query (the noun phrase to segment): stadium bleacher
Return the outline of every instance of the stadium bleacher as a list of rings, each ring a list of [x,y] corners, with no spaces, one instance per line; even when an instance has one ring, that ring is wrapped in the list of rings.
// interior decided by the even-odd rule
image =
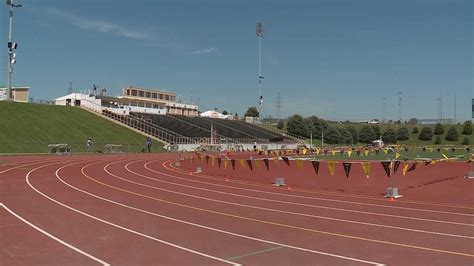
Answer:
[[[147,114],[139,113],[138,116],[145,118],[149,118],[152,123],[158,126],[187,137],[192,137],[205,138],[210,136],[211,132],[211,125],[217,133],[217,138],[239,139],[243,139],[255,141],[260,143],[277,142],[295,142],[292,139],[266,129],[241,121],[199,117],[191,117],[175,115],[163,115]]]

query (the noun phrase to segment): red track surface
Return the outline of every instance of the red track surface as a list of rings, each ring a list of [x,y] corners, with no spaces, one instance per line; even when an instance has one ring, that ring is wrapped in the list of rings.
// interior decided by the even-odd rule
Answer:
[[[278,189],[268,185],[276,173],[267,172],[263,165],[260,169],[227,171],[202,165],[202,162],[187,163],[175,169],[169,162],[175,162],[176,155],[67,156],[67,157],[37,156],[37,157],[0,157],[0,265],[352,265],[352,264],[474,265],[474,204],[471,192],[474,191],[474,181],[460,177],[467,165],[443,164],[420,169],[417,178],[397,181],[405,198],[390,203],[379,196],[389,183],[377,170],[370,179],[359,179],[357,174],[349,181],[345,177],[342,169],[336,170],[336,176],[324,178],[324,172],[316,178],[306,164],[297,176],[292,177],[289,169],[281,167],[278,174],[284,174],[288,183],[293,184],[293,190]],[[189,175],[190,170],[200,163],[205,173]],[[443,177],[443,181],[429,183]]]

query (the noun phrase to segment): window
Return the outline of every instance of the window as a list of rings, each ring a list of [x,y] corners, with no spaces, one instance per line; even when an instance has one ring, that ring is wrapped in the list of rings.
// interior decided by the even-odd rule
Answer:
[[[126,95],[129,96],[130,96],[130,90],[128,88],[126,91]]]
[[[163,94],[159,94],[159,99],[163,99]]]
[[[146,94],[146,98],[151,98],[151,93],[150,92],[146,92],[145,96]]]
[[[139,97],[144,97],[144,92],[143,91],[139,91],[138,94]]]
[[[137,96],[137,91],[136,90],[132,90],[132,96]]]
[[[152,98],[156,99],[157,97],[157,93],[152,93]]]
[[[175,99],[175,96],[171,96],[171,101],[175,101],[176,97]]]
[[[165,100],[168,100],[169,101],[170,96],[169,95],[165,95]]]

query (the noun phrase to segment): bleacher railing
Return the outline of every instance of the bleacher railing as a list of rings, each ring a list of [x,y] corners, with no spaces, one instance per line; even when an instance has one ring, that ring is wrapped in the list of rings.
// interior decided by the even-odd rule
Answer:
[[[218,119],[212,119],[212,120],[208,118],[202,117],[200,117],[206,120],[211,122],[212,123],[217,124],[220,126],[236,131],[244,135],[246,135],[252,137],[253,141],[256,141],[262,143],[267,143],[268,141],[267,139],[263,139],[258,137],[254,135],[243,131],[235,128],[231,127],[219,122],[220,121],[215,121]]]
[[[304,144],[306,141],[306,139],[302,137],[279,129],[271,125],[265,124],[266,123],[261,123],[259,124],[254,124],[256,125],[263,128],[274,132],[279,134],[293,139],[299,143],[300,144]]]

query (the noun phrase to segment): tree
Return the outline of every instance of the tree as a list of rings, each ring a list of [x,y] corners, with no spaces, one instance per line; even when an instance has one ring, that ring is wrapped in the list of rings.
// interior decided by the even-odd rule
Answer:
[[[415,118],[411,118],[408,120],[408,124],[412,124],[413,125],[417,124],[417,119]]]
[[[442,143],[441,138],[439,135],[437,136],[436,137],[434,144],[441,144]]]
[[[344,127],[341,127],[338,129],[341,136],[341,140],[340,143],[343,144],[352,144],[354,143],[353,138],[351,132]]]
[[[413,134],[418,134],[418,131],[419,133],[418,127],[415,126],[412,131]]]
[[[446,135],[445,140],[452,141],[457,141],[459,137],[458,133],[455,127],[453,126],[451,127],[450,127]]]
[[[390,127],[388,127],[383,134],[382,137],[383,142],[387,144],[392,144],[396,143],[397,139],[397,137],[396,133],[394,129]]]
[[[470,141],[469,138],[465,137],[464,138],[462,142],[462,145],[470,145]]]
[[[352,136],[353,142],[354,144],[358,143],[359,139],[359,136],[357,128],[354,126],[347,126],[346,128],[350,133]]]
[[[376,139],[380,138],[381,136],[381,131],[380,126],[376,125],[372,125],[372,128],[376,137]]]
[[[228,115],[229,113],[225,110],[221,113],[224,115]]]
[[[279,129],[283,129],[284,127],[284,121],[281,119],[280,119],[277,124],[277,128]]]
[[[434,135],[440,135],[444,134],[444,127],[439,123],[437,123],[434,129]]]
[[[426,126],[424,127],[423,127],[419,135],[418,139],[421,140],[426,140],[424,141],[432,140],[433,135],[432,130],[430,127]]]
[[[472,126],[471,121],[465,121],[463,125],[463,129],[462,134],[465,135],[471,135],[472,133]]]
[[[324,137],[324,141],[329,144],[337,144],[341,143],[342,138],[340,132],[334,127],[329,127],[325,132]]]
[[[244,116],[247,117],[259,117],[259,113],[256,107],[249,107]]]
[[[403,141],[404,140],[409,140],[409,132],[407,127],[406,126],[402,126],[397,129],[397,140]]]
[[[306,132],[306,126],[304,122],[303,117],[300,115],[296,114],[288,118],[287,123],[287,131],[292,134],[294,134],[300,136],[304,136]]]
[[[359,136],[359,142],[368,144],[372,143],[373,140],[377,139],[377,138],[373,129],[373,128],[367,125],[365,125],[360,129]]]

